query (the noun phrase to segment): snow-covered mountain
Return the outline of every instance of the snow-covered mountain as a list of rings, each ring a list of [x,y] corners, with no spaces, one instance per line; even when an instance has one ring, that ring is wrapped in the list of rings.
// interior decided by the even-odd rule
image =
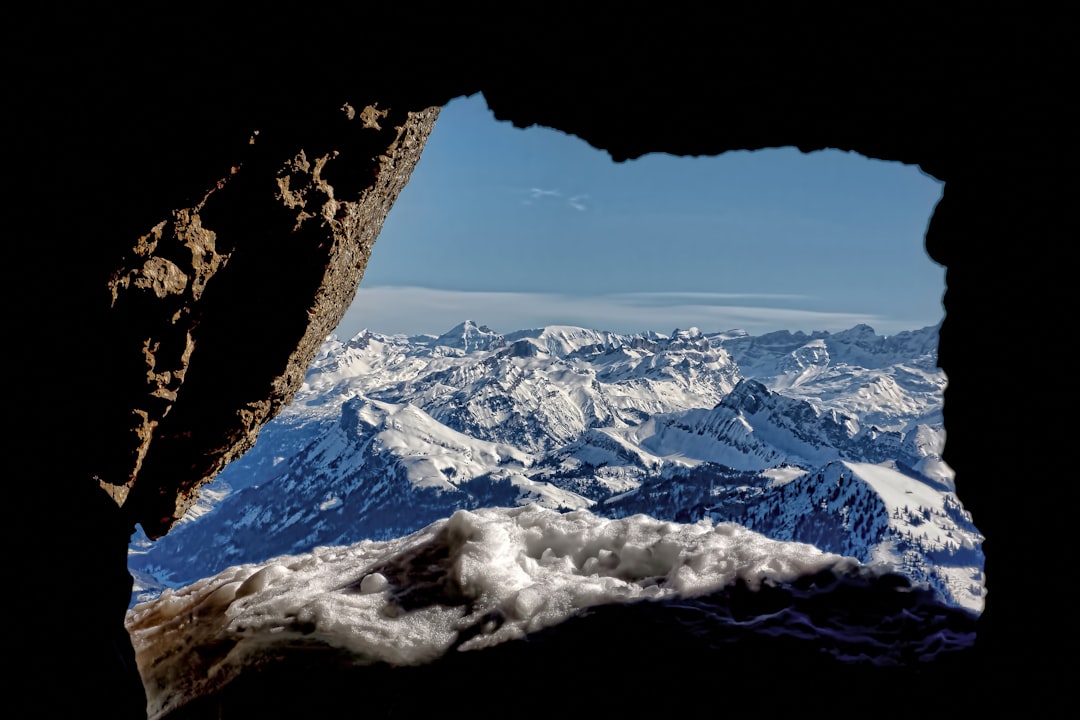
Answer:
[[[771,538],[816,544],[821,550],[894,565],[915,581],[929,585],[948,603],[981,610],[981,537],[953,493],[952,472],[940,459],[944,440],[941,411],[944,376],[936,367],[937,327],[884,338],[865,326],[834,334],[773,333],[755,338],[739,331],[706,335],[695,329],[627,335],[560,325],[502,335],[467,321],[440,336],[386,336],[365,331],[344,342],[332,336],[324,343],[293,403],[264,429],[255,447],[219,475],[190,517],[157,543],[135,543],[130,565],[145,587],[186,584],[231,566],[323,546],[399,538],[462,509],[533,504],[560,511],[583,509],[611,518],[646,513],[662,519],[736,521]]]
[[[722,336],[722,344],[747,377],[755,378],[772,390],[779,391],[790,397],[821,401],[885,430],[905,430],[897,424],[900,418],[918,418],[926,412],[939,412],[945,378],[936,365],[937,327],[904,332],[889,337],[879,336],[868,325],[858,325],[838,333],[817,332],[810,334],[781,331],[752,337],[744,333],[727,333]],[[931,422],[941,424],[940,416]]]

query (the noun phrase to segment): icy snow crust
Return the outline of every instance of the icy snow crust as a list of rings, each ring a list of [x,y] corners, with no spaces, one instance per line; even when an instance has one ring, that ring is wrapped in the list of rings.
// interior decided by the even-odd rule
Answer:
[[[856,560],[823,552],[808,544],[775,541],[730,522],[715,525],[707,519],[690,525],[661,521],[642,515],[609,521],[584,510],[562,513],[531,504],[523,507],[462,511],[403,538],[385,542],[365,541],[346,547],[321,547],[306,555],[282,556],[262,564],[238,565],[179,590],[166,590],[158,600],[139,604],[129,612],[128,623],[149,700],[149,717],[159,718],[192,698],[219,690],[246,665],[273,654],[274,649],[315,642],[353,652],[358,663],[418,664],[432,661],[454,649],[471,650],[494,645],[561,622],[584,609],[598,605],[703,595],[740,581],[752,589],[830,570],[840,573],[863,567]]]

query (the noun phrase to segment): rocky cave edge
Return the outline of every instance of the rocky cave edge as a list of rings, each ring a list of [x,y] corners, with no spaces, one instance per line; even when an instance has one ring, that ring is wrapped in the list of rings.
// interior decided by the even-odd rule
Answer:
[[[1046,462],[1070,445],[1070,428],[1050,421],[1071,392],[1028,380],[1048,366],[1035,356],[1001,357],[999,337],[1020,334],[1034,343],[1060,336],[1076,231],[1066,172],[1075,167],[1075,110],[1068,109],[1075,51],[1069,21],[1037,10],[970,12],[927,5],[874,6],[829,13],[808,5],[787,13],[742,2],[699,16],[700,7],[672,2],[640,14],[557,4],[534,8],[458,7],[413,13],[385,7],[295,8],[287,16],[260,10],[238,19],[196,10],[20,9],[4,29],[8,132],[4,202],[8,219],[9,387],[13,388],[8,540],[17,675],[6,694],[26,716],[144,717],[142,692],[123,622],[130,589],[125,552],[135,523],[160,537],[195,498],[199,487],[253,444],[260,428],[293,396],[320,341],[337,323],[353,297],[383,219],[407,181],[442,104],[480,91],[498,119],[523,127],[539,124],[579,136],[620,163],[654,151],[693,156],[790,145],[805,152],[833,148],[917,166],[946,184],[925,236],[928,253],[948,269],[939,361],[949,380],[945,398],[946,460],[956,471],[959,496],[984,534],[988,595],[976,646],[962,664],[948,670],[967,709],[1023,700],[1028,708],[1052,707],[1065,673],[1042,648],[1049,638],[1064,643],[1065,612],[1048,600],[1071,511]],[[1005,413],[1028,441],[993,437],[985,423]]]

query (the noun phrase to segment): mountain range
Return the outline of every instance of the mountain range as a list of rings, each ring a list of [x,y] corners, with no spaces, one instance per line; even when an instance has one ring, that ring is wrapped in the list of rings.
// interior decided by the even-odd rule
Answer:
[[[388,540],[407,535],[458,510],[535,504],[560,511],[583,509],[614,519],[641,513],[677,522],[732,521],[777,540],[804,542],[869,563],[887,563],[949,604],[978,613],[982,607],[982,537],[955,495],[952,470],[943,462],[942,394],[947,380],[936,364],[937,326],[883,337],[864,324],[836,333],[777,332],[756,336],[740,331],[706,334],[694,328],[670,333],[618,334],[562,325],[502,334],[468,320],[440,336],[383,335],[364,331],[345,341],[332,336],[323,344],[293,402],[264,428],[256,445],[203,489],[200,501],[170,534],[153,543],[136,536],[129,557],[139,600],[208,576],[226,567],[365,539]]]

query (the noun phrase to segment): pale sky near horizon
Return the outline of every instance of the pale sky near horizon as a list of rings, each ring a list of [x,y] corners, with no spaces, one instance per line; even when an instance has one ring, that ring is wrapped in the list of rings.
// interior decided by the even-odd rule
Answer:
[[[929,218],[941,194],[942,184],[913,167],[834,150],[805,154],[790,147],[695,158],[653,154],[620,164],[579,138],[546,128],[520,129],[494,119],[481,95],[455,99],[444,108],[411,179],[386,220],[354,303],[335,332],[343,340],[365,328],[385,334],[441,334],[467,318],[503,333],[554,324],[578,325],[598,330],[671,333],[676,328],[697,327],[705,333],[741,328],[755,335],[774,330],[842,330],[862,322],[887,335],[937,324],[943,317],[944,270],[926,255],[923,239]]]

